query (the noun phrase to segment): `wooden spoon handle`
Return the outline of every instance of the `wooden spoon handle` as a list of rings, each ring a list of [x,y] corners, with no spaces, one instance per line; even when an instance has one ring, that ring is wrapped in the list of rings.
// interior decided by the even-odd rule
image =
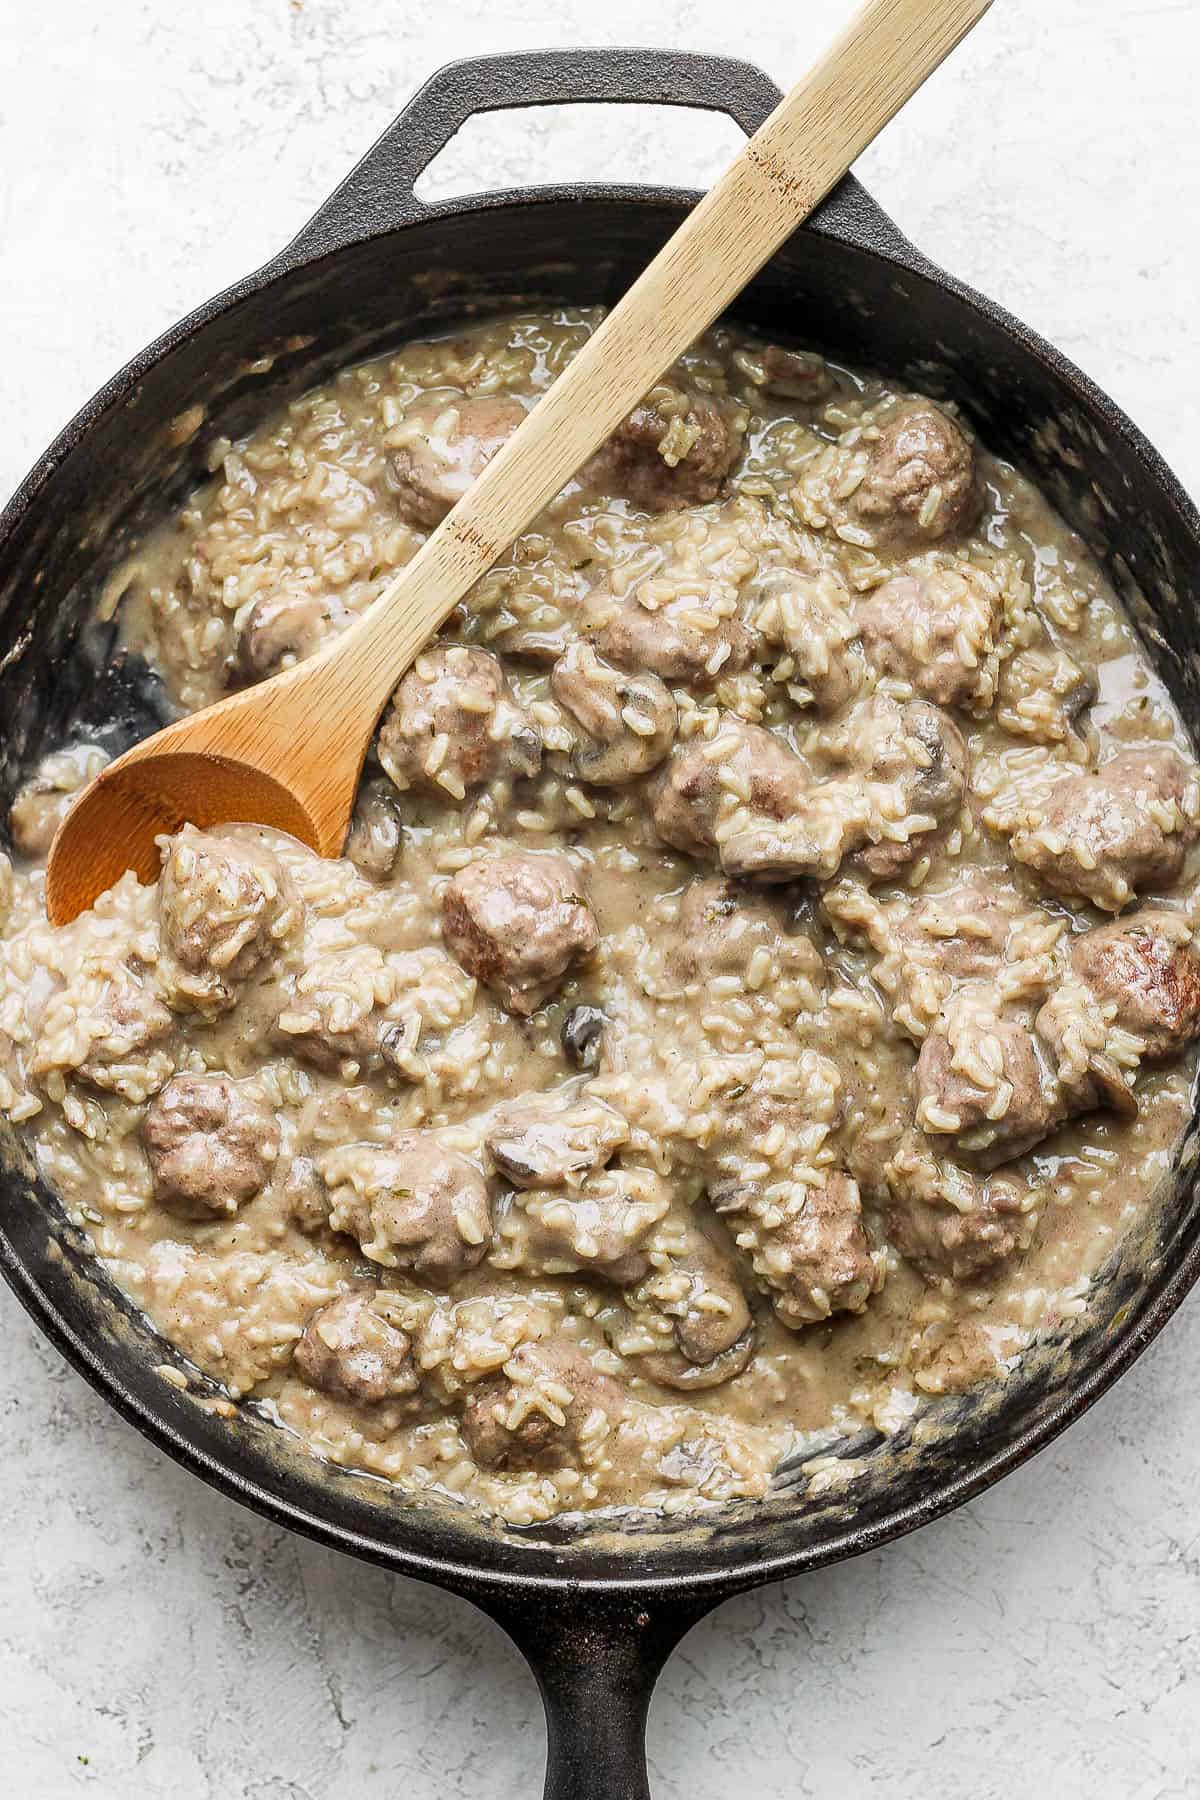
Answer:
[[[707,328],[852,165],[853,161],[985,13],[992,0],[867,0],[847,28],[763,124],[398,577],[385,588],[363,619],[297,673],[336,661],[341,703],[382,706],[403,670],[464,595],[690,344]]]

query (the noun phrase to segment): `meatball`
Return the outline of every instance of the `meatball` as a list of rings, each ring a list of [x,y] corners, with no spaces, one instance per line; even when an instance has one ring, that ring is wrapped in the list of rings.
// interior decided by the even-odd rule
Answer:
[[[1142,1060],[1159,1061],[1176,1057],[1200,1035],[1200,959],[1187,921],[1179,914],[1156,908],[1145,908],[1124,920],[1086,932],[1071,941],[1072,968],[1104,1008],[1113,1008],[1112,1026],[1143,1040]]]
[[[863,1227],[861,1201],[857,1183],[849,1175],[835,1170],[821,1182],[782,1202],[740,1185],[713,1196],[714,1209],[728,1221],[737,1245],[748,1254],[754,1272],[781,1322],[793,1330],[827,1319],[836,1312],[861,1313],[882,1283],[884,1268],[881,1256],[871,1250]]]
[[[642,603],[635,591],[620,602],[605,594],[594,596],[585,607],[584,624],[598,653],[620,668],[633,673],[651,673],[666,680],[706,687],[725,677],[743,671],[754,659],[759,640],[725,600],[704,602],[691,593],[653,608]]]
[[[637,1354],[635,1368],[663,1385],[683,1392],[719,1386],[743,1371],[754,1353],[755,1339],[753,1320],[740,1282],[730,1259],[698,1225],[681,1221],[665,1226],[656,1243],[656,1268],[628,1299],[631,1311],[644,1328],[655,1327],[655,1336],[669,1341]]]
[[[1009,733],[1050,745],[1085,736],[1085,714],[1097,698],[1098,686],[1095,673],[1076,662],[1073,657],[1047,641],[1019,650],[1001,668],[995,719]]]
[[[901,707],[883,699],[869,703],[826,737],[823,752],[853,771],[839,778],[814,783],[780,810],[755,809],[753,803],[721,825],[719,859],[726,873],[770,881],[788,881],[803,877],[833,878],[846,858],[871,880],[893,878],[919,854],[929,835],[958,814],[965,789],[967,751],[961,735],[946,715],[920,701]]]
[[[498,778],[514,779],[535,776],[541,764],[542,746],[540,735],[514,700],[499,660],[488,652],[456,644],[438,644],[421,654],[396,690],[379,732],[377,756],[398,789],[417,788],[461,801],[469,790]]]
[[[799,705],[810,705],[821,714],[835,713],[851,700],[862,686],[865,668],[848,591],[839,577],[828,571],[810,575],[790,568],[770,572],[755,586],[752,625],[768,643],[781,645],[787,653],[786,663],[775,666],[775,680],[786,680],[788,694]]]
[[[1025,813],[1011,836],[1014,857],[1035,871],[1052,891],[1069,898],[1083,897],[1104,911],[1119,912],[1138,891],[1172,882],[1180,873],[1187,848],[1195,840],[1198,802],[1196,771],[1169,748],[1122,751],[1092,773],[1073,774],[1057,782],[1043,802]]]
[[[491,1262],[500,1269],[518,1269],[527,1274],[557,1274],[582,1272],[623,1287],[643,1279],[649,1267],[645,1240],[670,1207],[670,1192],[664,1180],[652,1171],[636,1167],[593,1170],[574,1188],[546,1187],[513,1192],[498,1220]]]
[[[500,1373],[479,1383],[471,1393],[460,1420],[461,1434],[476,1464],[487,1468],[516,1469],[589,1462],[627,1412],[627,1402],[620,1386],[597,1369],[583,1349],[564,1336],[519,1345]]]
[[[432,529],[445,517],[527,415],[518,399],[506,394],[464,396],[452,393],[424,396],[411,406],[400,426],[389,436],[391,473],[401,517],[418,528]]]
[[[741,450],[742,432],[712,400],[692,388],[661,383],[637,405],[580,473],[580,484],[602,493],[625,497],[636,507],[652,513],[709,502],[717,497]]]
[[[972,444],[954,419],[929,401],[917,399],[903,403],[878,425],[864,477],[848,503],[851,519],[870,533],[875,547],[901,554],[969,529],[979,515],[982,499]]]
[[[437,949],[384,953],[367,943],[346,950],[318,953],[290,984],[285,1003],[275,1020],[272,1035],[278,1045],[311,1066],[350,1080],[389,1072],[410,1080],[422,1079],[421,1054],[444,1031],[462,1021],[471,1011],[472,989],[452,960]]]
[[[139,1105],[163,1087],[174,1071],[174,1058],[162,1040],[171,1032],[172,1017],[159,998],[126,964],[81,973],[73,983],[49,996],[40,1019],[31,1062],[32,1077],[46,1084],[71,1071],[86,1085]]]
[[[782,944],[780,911],[770,900],[735,882],[720,877],[693,881],[683,894],[664,958],[667,974],[686,986],[726,975],[745,975],[758,950],[772,960]]]
[[[1014,896],[997,890],[994,882],[981,875],[968,877],[946,891],[926,895],[910,908],[894,929],[884,922],[882,933],[872,940],[883,955],[873,971],[876,982],[893,1003],[892,1018],[910,1036],[921,1040],[954,990],[964,982],[995,976],[1002,965],[1016,923],[1017,905]]]
[[[787,882],[806,877],[829,879],[836,873],[845,855],[865,840],[871,828],[872,812],[870,797],[863,783],[843,780],[814,784],[793,809],[780,818],[744,813],[733,818],[723,832],[718,854],[721,866],[731,875],[768,882]]]
[[[858,853],[854,865],[869,881],[893,880],[930,845],[934,833],[949,828],[959,816],[967,789],[969,757],[964,737],[946,713],[921,701],[902,706],[865,773],[868,779],[892,787],[894,798],[886,817],[881,807],[872,832],[878,839]]]
[[[1060,974],[1034,1022],[1036,1035],[1052,1062],[1063,1095],[1065,1116],[1074,1116],[1104,1107],[1129,1120],[1137,1115],[1138,1105],[1133,1086],[1141,1059],[1139,1038],[1128,1035],[1114,1024],[1112,1005],[1103,1005],[1086,983],[1070,969]]]
[[[997,677],[995,638],[1000,616],[999,596],[994,583],[968,565],[961,567],[938,567],[920,575],[908,574],[895,577],[856,602],[855,615],[866,657],[880,675],[904,681],[920,696],[940,706],[986,711],[995,696]]]
[[[169,1211],[185,1219],[205,1220],[235,1214],[239,1206],[259,1194],[269,1179],[279,1150],[280,1136],[277,1121],[253,1083],[237,1082],[222,1074],[179,1074],[172,1078],[149,1106],[141,1130],[150,1165],[155,1199]]]
[[[280,1164],[276,1164],[276,1179],[272,1189],[273,1195],[277,1195],[286,1216],[299,1230],[310,1235],[318,1234],[328,1226],[329,1202],[328,1192],[313,1160],[308,1156],[292,1156],[280,1178]]]
[[[935,967],[955,982],[993,974],[1002,958],[1014,921],[1013,906],[998,894],[983,875],[969,877],[948,891],[925,895],[901,923],[896,931],[902,960],[915,959]]]
[[[271,590],[255,601],[240,628],[237,645],[237,666],[241,676],[252,682],[265,678],[304,659],[317,649],[331,630],[335,615],[335,605],[327,597],[303,592]],[[346,617],[344,608],[337,607],[339,620]]]
[[[1060,1088],[1042,1053],[1036,1036],[1024,1023],[998,1015],[993,993],[967,987],[952,999],[923,1043],[915,1070],[916,1122],[928,1135],[953,1138],[955,1154],[987,1170],[1023,1154],[1055,1128],[1066,1112]]]
[[[627,674],[604,662],[589,646],[577,642],[556,662],[551,674],[551,691],[579,728],[579,736],[571,757],[572,767],[581,780],[600,785],[622,785],[634,780],[662,763],[674,741],[678,720],[676,701],[662,681],[654,674]]]
[[[372,780],[363,784],[358,794],[343,853],[363,877],[375,883],[385,883],[394,873],[399,861],[403,835],[399,810],[393,785],[386,780]]]
[[[795,400],[807,405],[817,405],[828,399],[835,390],[834,378],[824,359],[815,353],[791,349],[772,344],[766,346],[762,353],[762,388],[771,396]]]
[[[317,1310],[310,1318],[293,1352],[293,1363],[303,1379],[313,1387],[335,1399],[354,1405],[376,1406],[389,1401],[407,1401],[411,1407],[421,1385],[408,1334],[389,1323],[374,1306],[376,1289],[355,1289]]]
[[[185,826],[171,841],[164,859],[159,885],[159,906],[165,965],[160,974],[167,999],[174,1007],[213,1016],[233,1007],[242,984],[269,963],[300,924],[301,908],[277,859],[260,835],[245,828],[235,837]]]
[[[718,731],[712,739],[695,737],[674,750],[657,784],[653,807],[654,822],[660,838],[672,847],[697,856],[712,855],[717,849],[719,827],[744,806],[750,823],[756,815],[775,821],[786,819],[799,808],[810,784],[809,771],[800,758],[776,735],[729,713],[722,715]]]
[[[900,1254],[929,1279],[971,1280],[990,1273],[1030,1243],[1036,1229],[1041,1190],[1024,1178],[996,1173],[985,1175],[936,1159],[913,1143],[904,1143],[886,1167],[888,1235]]]
[[[483,1140],[499,1174],[521,1188],[573,1187],[594,1170],[603,1167],[630,1138],[627,1121],[612,1108],[579,1092],[577,1083],[568,1083],[560,1093],[534,1094],[499,1108]]]
[[[581,878],[567,858],[559,854],[514,852],[474,862],[458,873],[446,888],[442,904],[442,933],[447,947],[466,971],[498,994],[505,1008],[519,1016],[531,1016],[559,989],[574,966],[594,953],[601,939],[588,899],[580,893]]]
[[[480,1261],[488,1249],[492,1229],[490,1196],[484,1175],[468,1158],[445,1148],[431,1132],[400,1131],[384,1146],[360,1143],[335,1148],[324,1156],[320,1169],[330,1191],[330,1227],[356,1238],[365,1256],[384,1267],[407,1269],[421,1279],[441,1286]]]

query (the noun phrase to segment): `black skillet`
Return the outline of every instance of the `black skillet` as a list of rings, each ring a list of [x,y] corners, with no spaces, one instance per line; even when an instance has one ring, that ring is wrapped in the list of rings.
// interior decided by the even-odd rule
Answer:
[[[213,437],[238,437],[267,410],[344,365],[453,319],[516,306],[615,300],[697,197],[671,189],[578,185],[478,196],[428,207],[414,199],[413,181],[472,113],[535,104],[612,100],[723,110],[751,133],[779,97],[756,69],[729,60],[658,51],[580,50],[468,60],[438,72],[282,255],[175,326],[115,377],[64,430],[0,515],[0,714],[5,720],[0,801],[64,735],[121,749],[162,721],[165,698],[137,661],[116,654],[112,632],[86,622],[100,584],[130,538],[198,482]],[[646,1794],[643,1727],[652,1685],[667,1655],[692,1624],[729,1594],[873,1548],[949,1511],[1013,1469],[1084,1411],[1137,1357],[1183,1299],[1200,1271],[1193,1138],[1145,1236],[1122,1247],[1076,1327],[1031,1356],[1003,1389],[935,1405],[921,1432],[833,1447],[858,1478],[818,1493],[803,1469],[784,1471],[771,1498],[689,1523],[659,1519],[504,1530],[320,1464],[250,1412],[229,1423],[203,1405],[207,1384],[188,1369],[191,1392],[179,1392],[153,1371],[174,1356],[109,1285],[57,1204],[10,1143],[0,1184],[0,1260],[12,1290],[72,1364],[147,1437],[229,1496],[317,1540],[469,1597],[503,1625],[530,1660],[545,1698],[549,1740],[547,1793],[608,1799]],[[1168,469],[1120,410],[1053,349],[997,307],[936,270],[849,178],[743,295],[740,318],[962,401],[988,443],[1035,478],[1100,554],[1133,609],[1151,655],[1193,732],[1200,720],[1191,572],[1200,557],[1200,518]]]

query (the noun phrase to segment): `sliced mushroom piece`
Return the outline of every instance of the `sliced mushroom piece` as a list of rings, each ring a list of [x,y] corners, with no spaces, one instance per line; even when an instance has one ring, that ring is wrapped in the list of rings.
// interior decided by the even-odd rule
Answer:
[[[384,778],[366,781],[359,790],[344,849],[344,855],[366,879],[379,884],[387,882],[395,872],[400,859],[403,835],[400,811],[393,785]]]

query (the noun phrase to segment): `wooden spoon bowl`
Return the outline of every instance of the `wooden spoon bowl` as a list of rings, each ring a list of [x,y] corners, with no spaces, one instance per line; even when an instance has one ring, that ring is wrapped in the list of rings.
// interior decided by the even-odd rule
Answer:
[[[47,869],[46,904],[52,924],[65,924],[129,869],[148,882],[159,869],[157,839],[187,823],[257,822],[286,830],[323,855],[338,855],[344,843],[362,764],[379,714],[411,660],[473,585],[692,342],[709,326],[851,166],[853,161],[987,10],[991,0],[868,0],[839,39],[779,105],[413,558],[356,623],[302,665],[169,727],[111,764],[74,804],[54,838]]]

